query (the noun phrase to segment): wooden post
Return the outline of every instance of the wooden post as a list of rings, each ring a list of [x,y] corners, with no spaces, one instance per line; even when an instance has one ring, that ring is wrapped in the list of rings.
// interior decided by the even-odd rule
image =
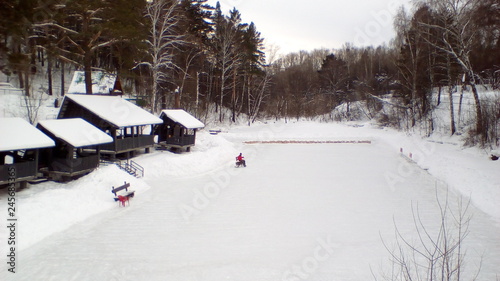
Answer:
[[[34,158],[35,164],[35,169],[34,173],[36,179],[38,171],[39,163],[39,149],[36,149],[35,152],[35,160]]]

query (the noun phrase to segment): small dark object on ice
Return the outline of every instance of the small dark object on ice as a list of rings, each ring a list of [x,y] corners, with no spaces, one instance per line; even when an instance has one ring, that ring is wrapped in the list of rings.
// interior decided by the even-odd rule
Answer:
[[[495,155],[492,154],[490,158],[491,158],[491,160],[495,161],[499,159],[499,157]]]

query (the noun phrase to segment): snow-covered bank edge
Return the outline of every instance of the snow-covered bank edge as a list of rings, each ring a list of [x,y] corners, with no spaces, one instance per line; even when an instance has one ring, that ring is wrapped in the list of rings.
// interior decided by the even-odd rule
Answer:
[[[476,148],[467,148],[459,145],[460,141],[457,137],[451,138],[447,136],[440,136],[436,134],[429,138],[423,138],[419,136],[411,135],[407,135],[403,133],[386,129],[388,133],[378,136],[390,145],[403,156],[411,159],[418,167],[427,171],[438,180],[449,186],[450,191],[458,193],[467,200],[470,199],[473,205],[489,215],[498,223],[500,223],[500,207],[498,203],[500,199],[500,175],[498,172],[500,168],[500,162],[489,160],[489,151]],[[408,174],[414,172],[406,167],[400,167],[396,173],[397,177],[393,180],[403,180]]]
[[[98,168],[93,172],[77,180],[66,183],[47,182],[33,185],[26,189],[16,192],[16,215],[19,227],[17,231],[16,244],[18,251],[27,248],[53,234],[64,230],[90,217],[114,208],[118,208],[118,204],[114,200],[111,192],[112,186],[118,186],[125,181],[131,183],[131,187],[139,196],[150,187],[144,182],[126,173],[115,166],[111,165]],[[3,189],[0,201],[5,207],[7,197]],[[6,241],[7,234],[3,229],[0,233],[0,241]],[[2,220],[6,222],[6,212],[2,212]]]

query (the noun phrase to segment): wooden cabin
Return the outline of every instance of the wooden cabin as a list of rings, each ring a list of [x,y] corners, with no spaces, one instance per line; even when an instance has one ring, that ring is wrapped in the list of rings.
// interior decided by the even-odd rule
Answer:
[[[113,143],[101,145],[101,155],[110,155],[113,159],[118,155],[125,155],[128,159],[137,151],[144,149],[148,153],[150,148],[154,146],[154,135],[152,134],[154,125],[163,123],[162,120],[130,102],[118,96],[81,95],[67,94],[63,101],[58,115],[58,119],[76,118],[81,118],[98,128],[112,137]]]
[[[0,149],[0,186],[7,186],[13,183],[22,187],[26,186],[27,181],[37,178],[39,162],[39,150],[43,148],[52,147],[55,145],[54,141],[26,121],[20,118],[0,118],[0,130],[1,134]]]
[[[155,127],[155,132],[158,136],[158,144],[162,146],[176,150],[186,149],[186,151],[190,151],[190,148],[195,145],[196,131],[204,127],[204,124],[193,116],[183,110],[177,109],[172,109],[170,110],[163,110],[160,115],[160,119],[164,122],[163,123]]]
[[[116,74],[114,74],[102,71],[92,71],[91,75],[92,85],[92,94],[101,95],[123,95],[123,91],[120,80]],[[75,71],[73,75],[72,81],[68,89],[67,94],[86,94],[85,73],[84,71]]]
[[[55,147],[42,149],[40,153],[40,163],[46,167],[41,170],[48,178],[55,180],[64,181],[86,174],[90,172],[99,166],[100,158],[100,145],[113,142],[113,138],[81,118],[73,118],[69,119],[62,119],[39,121],[37,128],[55,141]]]

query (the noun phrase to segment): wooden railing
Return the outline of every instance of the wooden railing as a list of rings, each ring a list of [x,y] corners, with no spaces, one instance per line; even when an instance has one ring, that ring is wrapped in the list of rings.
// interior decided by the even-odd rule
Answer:
[[[68,173],[72,173],[89,170],[98,167],[99,163],[99,159],[98,155],[90,155],[92,156],[81,157],[74,159],[54,159],[50,166],[50,170],[59,172]]]
[[[166,140],[166,144],[171,145],[176,145],[180,146],[193,145],[195,142],[195,136],[193,135],[184,135],[186,136],[178,137],[172,137]]]
[[[144,136],[132,137],[128,137],[121,139],[116,139],[113,143],[107,144],[101,146],[101,150],[106,150],[118,152],[130,150],[154,145],[154,135],[146,135]]]
[[[119,161],[114,163],[121,169],[124,170],[131,175],[132,175],[138,178],[144,177],[145,169],[140,165],[134,161],[130,160],[126,160],[128,161]]]
[[[8,183],[10,179],[16,179],[32,177],[36,176],[37,172],[37,163],[34,161],[28,161],[30,162],[25,162],[12,164],[0,165],[0,183]]]

